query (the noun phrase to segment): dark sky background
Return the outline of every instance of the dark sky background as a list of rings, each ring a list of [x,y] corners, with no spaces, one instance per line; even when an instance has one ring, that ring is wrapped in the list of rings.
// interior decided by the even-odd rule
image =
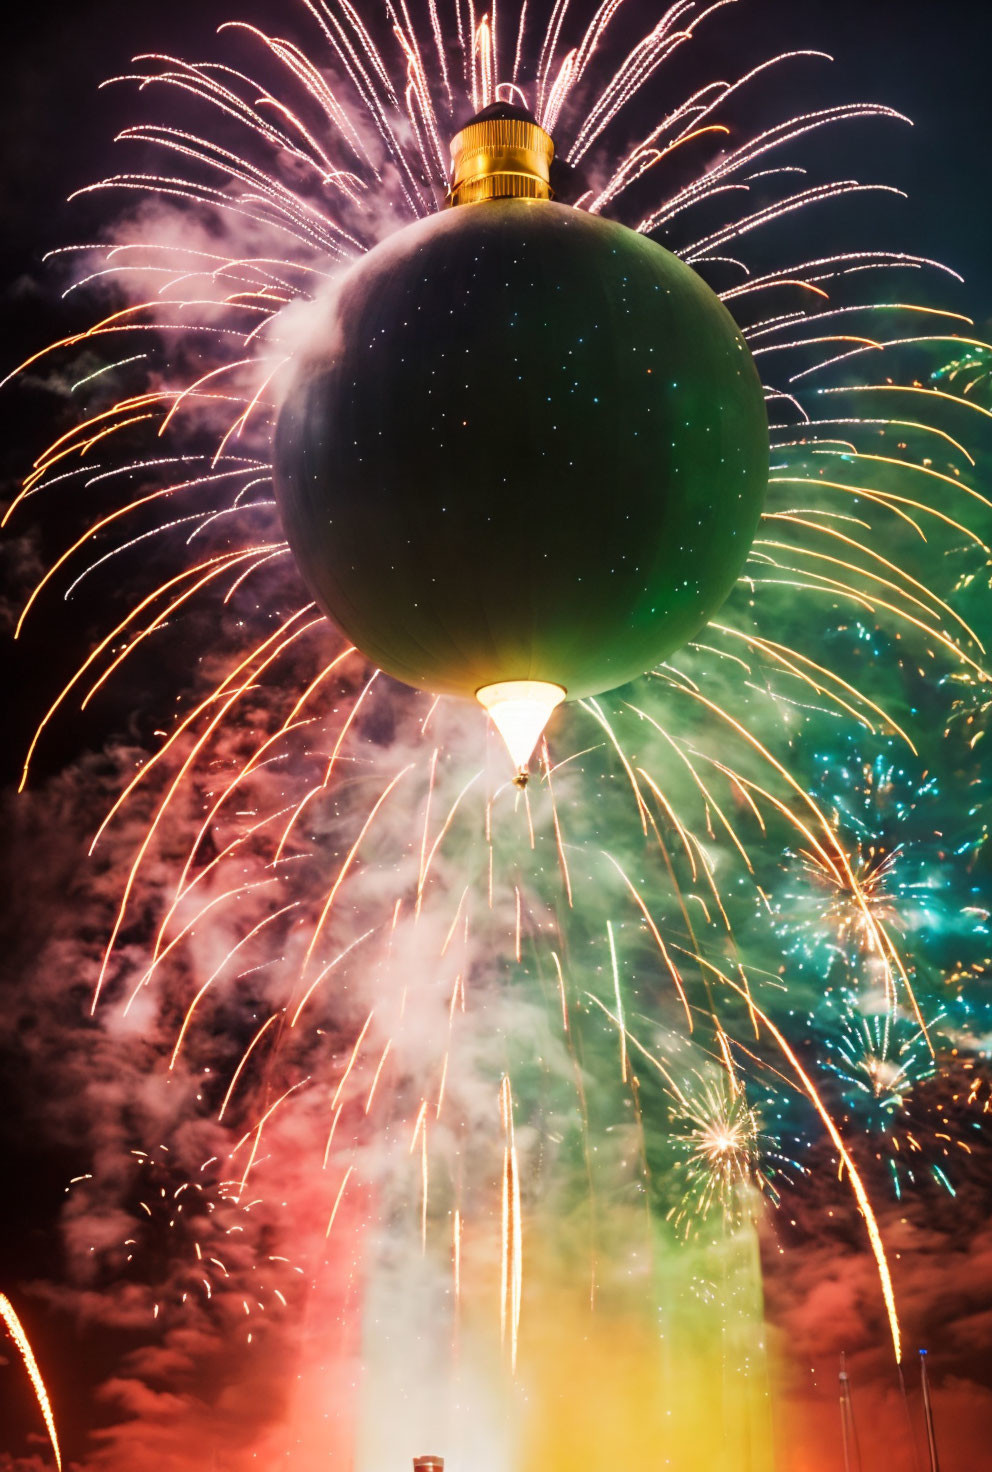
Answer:
[[[809,45],[831,51],[839,61],[830,80],[834,96],[878,99],[912,116],[913,130],[875,126],[861,130],[861,173],[906,188],[912,198],[899,215],[898,245],[943,260],[964,274],[967,286],[957,299],[982,328],[992,316],[992,6],[948,0],[941,4],[867,0],[750,0],[724,27],[729,37],[751,29],[762,52]],[[97,92],[98,84],[143,49],[194,54],[224,19],[249,16],[278,28],[288,0],[137,5],[116,0],[69,5],[21,3],[4,21],[0,105],[3,230],[0,240],[0,276],[6,284],[0,340],[4,371],[50,336],[53,325],[68,320],[53,308],[54,288],[41,263],[44,250],[85,236],[92,206],[66,207],[65,195],[115,166],[109,139],[128,115],[129,100],[119,88]],[[23,1080],[14,1057],[0,1082],[0,1153],[0,1292],[41,1274],[55,1245],[55,1219],[73,1162],[58,1153],[34,1151]],[[9,701],[3,723],[0,780],[9,785],[51,682],[50,667],[60,664],[60,628],[42,626],[27,656],[2,651]],[[817,1262],[807,1254],[788,1283],[791,1290],[808,1282],[820,1295],[809,1319],[790,1306],[784,1282],[772,1282],[771,1299],[786,1333],[833,1336],[860,1294],[874,1291],[849,1277],[825,1294]],[[965,1319],[970,1294],[979,1306],[970,1339],[987,1386],[992,1387],[992,1324],[989,1305],[992,1242],[983,1239],[972,1254],[963,1251],[955,1268],[953,1312]],[[944,1388],[944,1412],[967,1428],[945,1460],[945,1472],[984,1467],[992,1428],[992,1388],[986,1400],[951,1379]],[[47,411],[43,401],[7,394],[0,401],[0,474],[11,483],[38,449]],[[0,1359],[0,1452],[24,1453],[23,1396]],[[38,1309],[39,1352],[63,1391],[72,1374],[72,1355]],[[49,754],[53,768],[100,734],[98,725],[56,736]],[[832,1436],[836,1417],[834,1381],[825,1377],[813,1397]],[[992,1206],[992,1187],[976,1182],[970,1193],[976,1234]],[[15,930],[19,901],[12,881],[7,899],[9,935]],[[862,1257],[849,1271],[862,1273]],[[787,1472],[803,1472],[798,1460]]]

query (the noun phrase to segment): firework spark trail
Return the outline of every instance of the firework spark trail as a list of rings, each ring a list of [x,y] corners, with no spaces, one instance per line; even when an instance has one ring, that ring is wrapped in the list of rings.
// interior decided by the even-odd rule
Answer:
[[[505,1138],[502,1179],[502,1200],[501,1303],[500,1314],[501,1336],[504,1341],[509,1338],[511,1370],[515,1370],[517,1362],[523,1275],[523,1253],[519,1169],[514,1129],[512,1088],[508,1076],[504,1076],[500,1086],[499,1102],[500,1116]]]
[[[0,1316],[22,1358],[33,1388],[47,1428],[57,1467],[61,1471],[62,1463],[59,1443],[53,1414],[48,1394],[29,1341],[17,1314],[8,1298],[0,1292]]]
[[[628,1081],[629,1071],[626,1044],[626,1029],[623,1020],[623,1011],[618,964],[612,923],[607,921],[607,930],[615,1001],[620,1022],[619,1026],[620,1048],[621,1076],[624,1083]]]
[[[893,1286],[887,1256],[876,1216],[860,1173],[822,1099],[812,1080],[803,1068],[784,1036],[766,1014],[757,1009],[762,1021],[771,1033],[807,1093],[824,1125],[847,1171],[866,1225],[879,1273],[896,1362],[900,1362],[902,1357],[901,1333]],[[734,990],[741,990],[728,978],[724,978]]]

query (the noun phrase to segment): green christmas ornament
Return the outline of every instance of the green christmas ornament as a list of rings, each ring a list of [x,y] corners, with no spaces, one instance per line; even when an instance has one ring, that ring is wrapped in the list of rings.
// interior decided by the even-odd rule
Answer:
[[[612,689],[644,673],[690,639],[723,603],[741,570],[760,518],[768,471],[768,431],[762,388],[750,353],[729,313],[697,274],[662,247],[626,227],[549,199],[550,138],[526,114],[502,105],[479,116],[454,139],[453,208],[403,229],[365,256],[340,282],[332,320],[299,367],[278,420],[275,482],[288,540],[302,573],[321,606],[365,655],[396,678],[426,690],[481,699],[502,729],[523,717],[513,757],[523,767],[554,704]]]

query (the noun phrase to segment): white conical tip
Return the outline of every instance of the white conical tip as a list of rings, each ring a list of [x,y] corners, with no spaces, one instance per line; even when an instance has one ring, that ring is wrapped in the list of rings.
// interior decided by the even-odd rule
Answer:
[[[523,773],[553,711],[566,697],[566,690],[557,684],[542,681],[510,680],[482,687],[476,693],[476,698],[488,713],[503,739],[517,772]]]

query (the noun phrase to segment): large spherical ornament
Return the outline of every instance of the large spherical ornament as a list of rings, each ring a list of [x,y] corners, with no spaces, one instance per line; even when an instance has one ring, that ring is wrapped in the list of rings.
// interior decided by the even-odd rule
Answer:
[[[312,345],[281,410],[276,441],[277,492],[291,549],[318,602],[356,645],[385,671],[417,687],[469,697],[498,681],[549,681],[574,699],[616,687],[645,672],[693,636],[722,603],[739,575],[760,517],[768,470],[767,425],[762,389],[749,351],[727,310],[694,272],[657,244],[623,226],[546,199],[506,198],[456,207],[405,228],[372,251],[342,279],[324,341]]]

